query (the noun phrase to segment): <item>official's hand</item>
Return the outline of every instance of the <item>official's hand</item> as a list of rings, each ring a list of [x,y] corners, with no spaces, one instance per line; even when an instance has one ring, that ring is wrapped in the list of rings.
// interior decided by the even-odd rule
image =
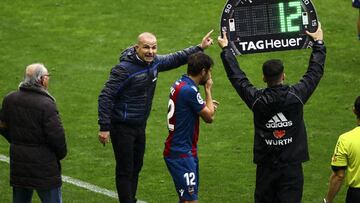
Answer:
[[[219,48],[223,48],[227,46],[228,46],[227,32],[226,34],[225,30],[223,33],[222,31],[222,36],[218,36],[218,45],[221,47]]]
[[[213,31],[212,29],[211,31],[206,34],[203,38],[201,44],[199,46],[204,50],[213,44],[213,38],[212,40],[211,35]]]
[[[306,30],[306,34],[307,34],[311,37],[312,37],[314,41],[321,40],[323,40],[323,32],[321,28],[321,23],[319,22],[318,28],[316,32],[312,33],[311,33],[307,31]]]
[[[109,142],[110,136],[110,132],[108,131],[99,131],[98,136],[99,142],[103,144],[104,145]]]

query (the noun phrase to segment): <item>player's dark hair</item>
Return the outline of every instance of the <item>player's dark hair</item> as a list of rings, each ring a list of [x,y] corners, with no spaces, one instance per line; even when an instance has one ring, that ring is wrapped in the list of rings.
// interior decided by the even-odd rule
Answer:
[[[206,72],[212,67],[214,63],[210,56],[202,52],[198,52],[189,56],[188,61],[187,75],[196,76],[200,74],[202,70],[203,68],[204,70],[205,68]]]
[[[357,116],[358,119],[360,119],[360,97],[359,95],[355,101],[354,106],[356,112],[355,112]]]
[[[265,76],[266,81],[270,87],[271,86],[276,85],[280,80],[284,70],[284,67],[282,61],[278,59],[272,59],[265,62],[262,67],[264,78]]]

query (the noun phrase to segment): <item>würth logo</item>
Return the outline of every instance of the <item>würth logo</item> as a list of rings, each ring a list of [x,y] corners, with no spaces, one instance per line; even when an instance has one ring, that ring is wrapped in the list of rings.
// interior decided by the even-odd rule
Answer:
[[[292,126],[292,121],[288,121],[286,117],[284,116],[282,112],[275,114],[266,124],[266,127],[269,128],[279,128],[288,127]]]
[[[274,130],[273,133],[274,137],[278,139],[282,138],[284,135],[285,137],[286,131],[284,130]]]

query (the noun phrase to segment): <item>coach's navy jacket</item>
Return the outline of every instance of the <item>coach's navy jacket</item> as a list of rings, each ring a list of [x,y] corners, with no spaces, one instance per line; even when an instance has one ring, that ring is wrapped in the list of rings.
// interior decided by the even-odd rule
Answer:
[[[148,64],[140,59],[136,54],[135,48],[131,47],[125,50],[120,57],[120,63],[111,70],[110,76],[99,96],[98,103],[99,118],[98,122],[100,126],[101,131],[109,131],[111,123],[122,123],[130,125],[145,125],[151,109],[153,97],[156,85],[158,74],[160,72],[176,68],[187,63],[188,56],[202,50],[199,46],[195,46],[167,55],[157,55],[152,63]]]
[[[300,81],[296,84],[291,86],[283,85],[261,89],[254,87],[240,68],[236,59],[230,48],[226,47],[221,54],[222,60],[228,77],[233,86],[249,108],[253,111],[255,132],[254,141],[254,161],[256,164],[275,165],[281,165],[291,163],[300,163],[309,160],[306,129],[303,118],[303,107],[317,86],[323,74],[326,54],[326,49],[324,45],[314,44],[307,71]]]

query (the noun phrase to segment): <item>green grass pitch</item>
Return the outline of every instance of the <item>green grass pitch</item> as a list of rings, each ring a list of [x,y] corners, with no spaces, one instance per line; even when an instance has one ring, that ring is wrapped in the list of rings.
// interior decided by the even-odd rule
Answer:
[[[159,53],[164,54],[200,43],[201,39],[209,30],[214,29],[213,39],[217,39],[221,13],[226,0],[185,0],[181,1],[169,0],[148,1],[144,0],[131,1],[119,0],[87,1],[55,0],[1,0],[0,12],[0,96],[1,100],[9,91],[16,90],[27,64],[42,61],[52,74],[50,82],[50,91],[56,98],[66,132],[69,154],[62,163],[64,175],[70,176],[115,191],[114,174],[114,159],[111,144],[104,147],[97,140],[97,97],[105,82],[113,65],[117,64],[120,51],[134,43],[138,34],[147,30],[157,34]],[[317,89],[305,107],[305,121],[307,126],[309,147],[311,160],[304,164],[305,180],[303,198],[303,203],[321,202],[327,191],[329,177],[331,173],[329,163],[338,135],[355,127],[355,118],[352,113],[352,107],[355,97],[359,95],[360,42],[357,38],[356,23],[359,11],[352,8],[350,0],[313,0],[324,31],[324,38],[328,52],[324,76]],[[227,202],[232,203],[252,203],[255,180],[255,166],[252,162],[253,129],[252,114],[243,103],[227,79],[219,57],[220,49],[216,44],[206,51],[215,61],[213,72],[213,97],[221,102],[214,123],[209,125],[202,122],[199,143],[200,177],[199,201],[207,203]],[[147,130],[147,142],[144,166],[140,178],[137,197],[150,203],[178,202],[172,180],[167,170],[162,157],[163,144],[167,135],[166,120],[167,104],[170,85],[185,72],[185,66],[173,71],[160,73]],[[292,84],[298,81],[306,69],[311,50],[295,50],[291,51],[257,54],[238,57],[240,63],[252,82],[259,87],[264,87],[261,72],[261,66],[264,61],[271,58],[283,58],[288,83]],[[87,191],[65,183],[63,187],[63,202],[117,202],[117,200]],[[11,202],[11,189],[9,185],[9,165],[0,161],[0,202]],[[0,154],[8,156],[8,144],[4,138],[0,138]],[[343,188],[335,202],[343,202],[345,193]],[[39,202],[37,196],[34,202]]]

